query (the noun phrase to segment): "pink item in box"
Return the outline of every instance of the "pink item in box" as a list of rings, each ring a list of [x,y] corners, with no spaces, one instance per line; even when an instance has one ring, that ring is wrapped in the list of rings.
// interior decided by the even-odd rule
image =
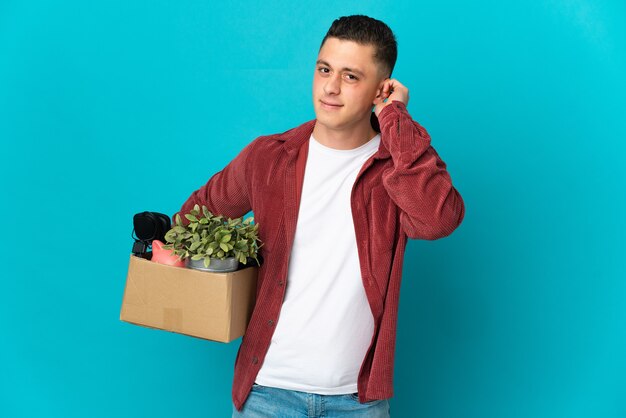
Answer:
[[[178,267],[185,267],[185,262],[178,259],[178,255],[172,254],[172,250],[162,248],[165,244],[158,240],[152,240],[152,256],[151,261],[162,264]]]

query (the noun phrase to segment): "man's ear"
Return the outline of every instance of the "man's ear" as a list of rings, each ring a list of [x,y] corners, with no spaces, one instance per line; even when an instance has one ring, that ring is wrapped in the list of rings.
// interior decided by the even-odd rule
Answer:
[[[373,104],[376,105],[382,102],[382,98],[381,97],[385,81],[388,79],[386,78],[380,81],[376,91],[376,95],[374,99]]]

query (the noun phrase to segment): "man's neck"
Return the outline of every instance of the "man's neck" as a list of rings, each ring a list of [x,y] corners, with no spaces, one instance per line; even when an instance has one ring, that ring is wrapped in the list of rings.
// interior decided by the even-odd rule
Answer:
[[[359,147],[366,143],[377,135],[377,133],[368,122],[366,126],[365,124],[349,129],[339,129],[341,130],[330,129],[318,123],[316,123],[312,133],[313,136],[318,142],[327,147],[340,150],[345,150],[354,149]]]

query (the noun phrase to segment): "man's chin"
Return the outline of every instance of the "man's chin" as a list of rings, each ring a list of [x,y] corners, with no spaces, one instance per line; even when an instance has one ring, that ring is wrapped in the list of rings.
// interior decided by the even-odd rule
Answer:
[[[327,115],[322,112],[318,112],[316,115],[316,123],[323,126],[328,129],[338,129],[342,127],[342,121],[338,118]]]

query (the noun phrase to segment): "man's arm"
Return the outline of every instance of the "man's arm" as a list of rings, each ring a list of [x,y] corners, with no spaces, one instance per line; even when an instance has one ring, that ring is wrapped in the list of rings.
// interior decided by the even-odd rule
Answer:
[[[183,204],[179,212],[184,223],[188,222],[183,215],[191,210],[196,203],[200,206],[205,205],[212,213],[227,216],[225,217],[235,218],[243,216],[251,210],[251,205],[248,185],[249,181],[248,172],[249,156],[255,140],[249,144],[223,169],[211,177],[207,183],[192,193],[190,197]],[[171,218],[175,222],[175,213]]]
[[[459,193],[453,186],[445,164],[430,144],[430,137],[424,128],[411,118],[404,103],[391,97],[390,102],[386,104],[378,114],[381,131],[381,139],[390,152],[393,162],[393,168],[386,170],[382,176],[384,186],[390,197],[401,210],[400,219],[401,226],[409,238],[433,240],[450,235],[462,222],[465,210],[463,201]]]

